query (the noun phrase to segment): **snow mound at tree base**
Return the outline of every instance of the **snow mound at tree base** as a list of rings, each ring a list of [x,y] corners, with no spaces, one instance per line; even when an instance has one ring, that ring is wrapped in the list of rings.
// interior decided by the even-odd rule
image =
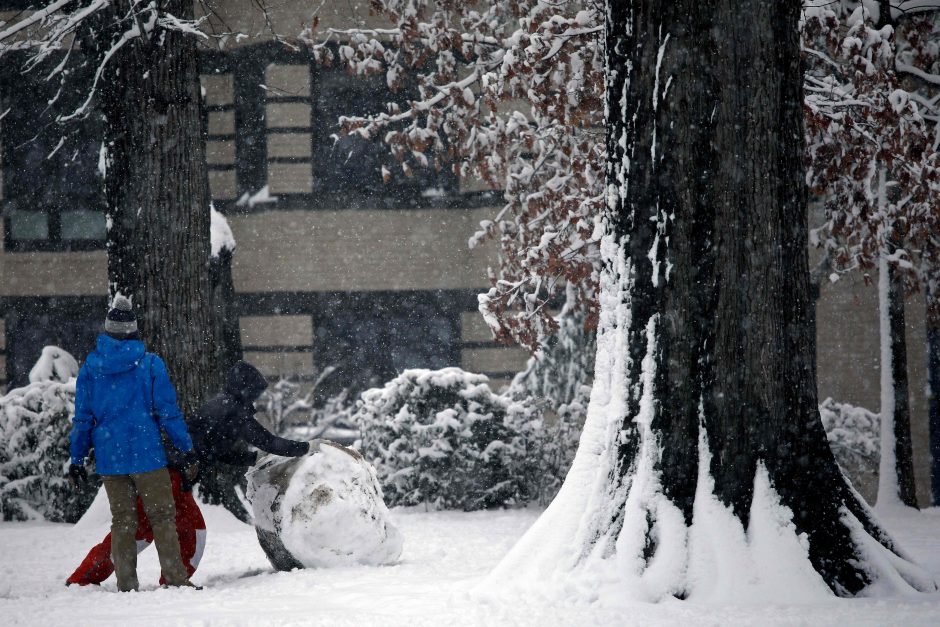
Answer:
[[[261,545],[273,566],[279,570],[348,566],[358,564],[375,565],[391,563],[397,560],[402,550],[402,536],[390,520],[374,470],[369,464],[338,447],[323,445],[319,451],[300,458],[286,458],[270,455],[263,457],[249,473],[247,497],[252,506],[255,527]]]

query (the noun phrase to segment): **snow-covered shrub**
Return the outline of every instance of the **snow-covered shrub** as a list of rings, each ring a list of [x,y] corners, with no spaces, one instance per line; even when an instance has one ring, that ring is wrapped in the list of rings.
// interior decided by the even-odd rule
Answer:
[[[828,397],[819,407],[822,421],[831,448],[840,467],[855,486],[871,485],[876,482],[880,458],[880,415],[865,409],[848,404],[836,402]]]
[[[520,429],[526,448],[524,469],[528,477],[527,484],[532,486],[533,500],[544,506],[553,499],[573,461],[589,401],[596,349],[596,334],[586,326],[586,314],[581,310],[566,304],[557,317],[558,330],[544,342],[529,360],[525,369],[515,376],[505,395],[528,405],[536,405],[541,418],[533,425],[523,425]]]
[[[22,520],[40,518],[57,522],[76,522],[94,499],[97,485],[92,485],[82,491],[72,490],[66,477],[69,460],[69,434],[74,413],[75,379],[66,383],[55,381],[40,381],[12,390],[0,399],[0,499],[3,520]]]
[[[322,404],[318,405],[315,400],[315,393],[321,382],[337,369],[334,367],[327,367],[311,382],[306,384],[300,376],[282,377],[264,391],[255,403],[259,421],[274,433],[284,435],[295,423],[311,424],[318,418],[322,417],[322,412],[318,412]]]
[[[425,504],[439,508],[477,509],[537,501],[548,502],[560,486],[578,443],[580,405],[563,406],[554,414],[545,411],[545,406],[529,398],[515,399],[494,393],[489,387],[485,376],[466,372],[458,368],[447,368],[440,370],[407,370],[384,386],[363,392],[355,418],[361,430],[361,451],[375,466],[389,505]]]
[[[528,497],[524,477],[516,472],[523,451],[519,446],[518,434],[509,417],[511,401],[491,392],[485,376],[468,373],[456,367],[434,371],[417,369],[407,370],[384,386],[364,392],[356,416],[361,432],[362,453],[375,467],[389,505],[414,505],[423,503],[440,508],[478,509],[525,501]]]
[[[28,376],[30,383],[49,381],[56,381],[64,383],[78,376],[79,368],[78,363],[70,353],[56,346],[45,346],[42,351],[40,357],[31,370]]]
[[[596,348],[596,332],[588,328],[586,313],[575,305],[566,304],[554,319],[559,329],[544,341],[527,363],[526,368],[515,376],[507,393],[514,398],[532,397],[541,400],[551,407],[581,403],[586,407],[594,372]]]
[[[359,439],[359,430],[354,418],[356,411],[356,399],[350,399],[349,390],[342,390],[337,394],[328,398],[309,410],[307,423],[296,423],[285,429],[283,435],[289,439],[302,440],[309,440],[319,438],[330,440],[345,445],[350,445]]]
[[[555,497],[574,459],[585,418],[591,387],[582,385],[571,402],[555,407],[544,399],[536,400],[530,397],[514,402],[510,407],[508,415],[510,423],[516,430],[518,435],[517,446],[522,449],[515,471],[523,475],[528,500],[545,506]]]
[[[301,390],[301,382],[291,378],[282,377],[275,383],[267,388],[255,402],[255,406],[258,411],[257,418],[266,428],[275,433],[282,434],[289,420],[294,418],[296,414],[309,412],[312,404],[306,393]]]

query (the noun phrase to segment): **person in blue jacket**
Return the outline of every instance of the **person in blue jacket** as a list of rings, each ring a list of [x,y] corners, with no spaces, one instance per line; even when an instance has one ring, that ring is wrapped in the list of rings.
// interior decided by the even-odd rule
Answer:
[[[165,432],[174,446],[187,456],[187,473],[195,475],[198,470],[191,439],[176,400],[176,394],[163,361],[156,355],[146,352],[137,332],[137,322],[129,300],[118,294],[106,317],[104,334],[98,336],[96,348],[81,367],[76,384],[75,414],[70,439],[71,464],[68,475],[79,484],[88,478],[83,466],[91,448],[95,451],[96,470],[102,477],[112,515],[112,555],[119,591],[138,589],[136,534],[138,523],[136,503],[138,494],[151,524],[162,571],[168,586],[192,586],[182,560],[175,522],[176,515],[166,455],[160,432]]]

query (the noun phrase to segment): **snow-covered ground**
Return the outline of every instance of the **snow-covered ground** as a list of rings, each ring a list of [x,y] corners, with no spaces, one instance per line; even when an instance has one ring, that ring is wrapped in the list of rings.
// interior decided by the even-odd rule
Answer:
[[[258,544],[253,530],[219,508],[204,506],[210,536],[205,556],[193,581],[206,587],[203,591],[158,589],[156,553],[152,548],[140,556],[141,593],[116,593],[112,577],[103,587],[65,588],[64,580],[90,547],[106,533],[103,523],[93,520],[74,525],[46,523],[0,523],[0,625],[383,625],[579,625],[836,625],[848,627],[867,625],[940,626],[940,593],[888,599],[837,599],[809,605],[705,604],[675,601],[658,604],[625,604],[609,598],[592,604],[517,592],[481,592],[476,586],[539,514],[537,510],[461,513],[392,510],[393,518],[404,534],[404,552],[398,565],[273,572]],[[896,511],[882,515],[885,523],[910,553],[940,579],[940,507],[923,512]]]

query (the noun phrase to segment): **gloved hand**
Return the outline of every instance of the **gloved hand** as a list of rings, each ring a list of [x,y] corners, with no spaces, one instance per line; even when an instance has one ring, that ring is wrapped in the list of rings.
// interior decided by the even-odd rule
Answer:
[[[198,478],[200,468],[198,458],[194,449],[193,449],[183,454],[183,458],[184,466],[183,471],[187,481],[190,485],[196,482]]]
[[[87,484],[88,479],[87,472],[83,466],[74,464],[70,464],[68,471],[68,475],[69,481],[73,489],[83,489]]]

